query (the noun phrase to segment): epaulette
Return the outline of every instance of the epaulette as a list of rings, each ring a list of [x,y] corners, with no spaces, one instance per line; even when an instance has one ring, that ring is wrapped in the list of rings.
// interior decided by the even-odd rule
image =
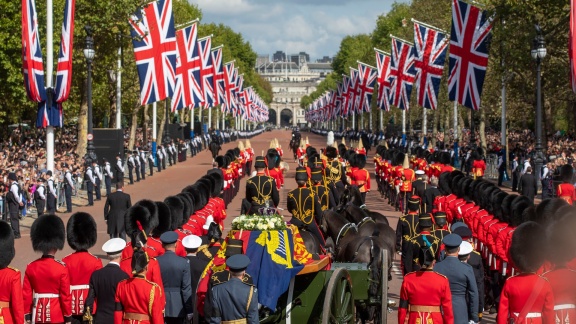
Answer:
[[[65,261],[64,263],[63,261],[56,259],[54,259],[55,261],[65,267],[66,267]]]
[[[242,279],[242,282],[247,285],[251,286],[255,286],[255,285],[252,278],[249,274],[245,273]]]
[[[444,275],[440,273],[433,271],[431,272],[433,273],[444,278],[448,280],[448,278]]]
[[[480,256],[481,255],[478,251],[474,250],[472,252]]]
[[[217,271],[212,274],[210,278],[210,283],[214,286],[227,282],[230,278],[230,274],[228,270],[220,270],[222,271]]]
[[[16,268],[9,266],[7,266],[7,268],[12,270],[18,273],[21,271]]]

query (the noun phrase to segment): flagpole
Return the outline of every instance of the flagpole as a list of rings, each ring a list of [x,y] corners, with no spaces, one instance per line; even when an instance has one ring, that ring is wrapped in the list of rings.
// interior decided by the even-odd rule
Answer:
[[[154,101],[153,106],[152,131],[152,153],[155,160],[156,160],[157,136],[157,103],[155,102]],[[160,161],[156,161],[157,164]]]
[[[411,21],[413,23],[415,23],[434,30],[442,33],[447,34],[447,32],[446,31],[434,26],[421,22],[412,18]]]
[[[380,109],[380,115],[379,113],[380,117],[379,115],[380,119],[380,130],[382,131],[384,130],[383,123],[383,111],[384,110]]]
[[[222,113],[222,130],[225,130],[225,116],[226,114],[224,110]]]
[[[53,0],[47,0],[47,6],[47,61],[46,88],[50,89],[52,88],[53,76]],[[51,125],[46,127],[46,139],[47,161],[47,169],[53,171],[54,171],[54,127]],[[52,96],[51,89],[47,94],[47,101],[46,103],[51,110]]]
[[[403,145],[405,144],[406,138],[406,109],[403,109],[402,112],[402,133]]]
[[[203,108],[201,104],[198,108],[199,108],[199,120],[201,128],[201,131],[199,132],[203,133],[204,131],[204,129],[202,119],[202,108]]]
[[[423,125],[422,129],[423,139],[426,136],[427,132],[427,109],[425,108],[423,108]]]
[[[456,139],[458,139],[458,129],[457,131],[458,123],[458,103],[455,99],[454,104],[454,114],[453,119],[454,137]]]
[[[369,113],[369,125],[368,129],[370,129],[371,131],[372,127],[373,117],[371,111]]]
[[[117,68],[116,81],[116,129],[121,129],[121,86],[122,64],[122,45],[121,41],[123,41],[120,34],[118,38],[120,44],[118,48]]]
[[[218,109],[216,110],[215,121],[215,129],[220,129],[219,124],[219,118],[220,110]]]
[[[208,128],[211,128],[212,125],[211,122],[212,108],[208,108]]]

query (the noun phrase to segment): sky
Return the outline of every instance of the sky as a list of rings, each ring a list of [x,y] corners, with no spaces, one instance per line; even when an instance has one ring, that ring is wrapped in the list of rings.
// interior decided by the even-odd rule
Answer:
[[[312,61],[325,56],[333,56],[337,53],[341,40],[347,35],[370,33],[374,30],[377,17],[389,10],[394,0],[188,0],[192,3],[197,4],[203,13],[202,23],[222,23],[241,33],[245,39],[249,41],[256,53],[270,56],[278,50],[293,54],[303,51],[309,54]]]

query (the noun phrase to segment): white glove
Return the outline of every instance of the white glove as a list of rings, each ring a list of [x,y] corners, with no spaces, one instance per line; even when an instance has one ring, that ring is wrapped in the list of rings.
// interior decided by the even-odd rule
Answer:
[[[188,321],[192,320],[193,317],[193,313],[189,313],[191,314],[187,314],[187,320],[190,320]]]

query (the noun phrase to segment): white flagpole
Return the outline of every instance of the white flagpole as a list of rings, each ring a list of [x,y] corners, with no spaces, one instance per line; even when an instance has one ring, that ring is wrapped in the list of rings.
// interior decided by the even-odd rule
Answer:
[[[46,79],[46,88],[51,89],[53,80],[53,11],[53,0],[47,0],[47,32],[47,71],[45,81]],[[47,165],[47,169],[54,171],[54,126],[47,126],[46,131],[46,135]],[[53,96],[50,94],[46,94],[50,97]]]
[[[426,136],[427,132],[427,109],[425,108],[423,108],[423,124],[422,131],[423,137]]]
[[[216,123],[215,121],[215,127],[216,129],[220,129],[219,119],[220,109],[217,109],[216,112],[215,119]]]
[[[152,123],[152,140],[153,138],[152,145],[152,153],[155,160],[156,158],[157,138],[157,104],[155,101],[152,106],[153,107],[153,111],[152,116],[153,114]],[[158,161],[155,162],[158,163]]]
[[[384,110],[380,109],[380,130],[382,131],[384,130],[383,123],[384,125],[383,120],[383,111]]]
[[[204,107],[200,106],[199,107],[198,111],[199,109],[199,119],[201,127],[201,132],[205,132],[204,131],[202,120],[202,108]]]
[[[222,130],[225,130],[225,114],[226,116],[225,112],[222,112]]]
[[[457,129],[458,125],[458,103],[455,99],[454,104],[454,114],[453,119],[454,137],[456,139],[458,139],[458,133]]]
[[[406,134],[406,109],[403,109],[402,112],[402,131],[404,137]]]
[[[208,128],[211,128],[212,125],[211,122],[212,108],[208,108]]]
[[[122,52],[122,46],[121,44],[118,48],[117,68],[116,83],[117,81],[116,88],[116,129],[122,129],[121,122],[121,84],[122,66],[122,62],[121,58]],[[123,36],[119,36],[119,40],[121,43],[121,37]]]

